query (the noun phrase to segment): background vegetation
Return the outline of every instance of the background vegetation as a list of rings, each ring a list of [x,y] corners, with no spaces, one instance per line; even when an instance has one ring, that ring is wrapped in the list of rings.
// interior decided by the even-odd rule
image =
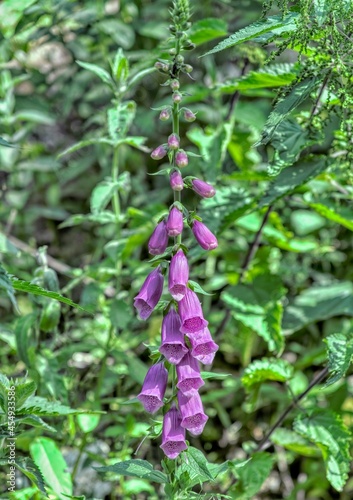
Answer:
[[[2,453],[0,479],[3,499],[64,498],[163,498],[168,462],[162,473],[160,443],[161,417],[151,420],[135,399],[160,339],[161,309],[144,324],[137,319],[131,304],[150,268],[147,242],[156,222],[173,200],[166,175],[153,175],[159,169],[147,153],[165,140],[170,130],[153,109],[168,103],[170,92],[153,64],[168,55],[169,0],[143,1],[5,0],[0,6],[0,196],[0,310],[0,392]],[[353,11],[349,0],[282,1],[264,4],[255,0],[191,2],[193,24],[188,33],[196,48],[184,55],[194,72],[182,77],[185,104],[198,114],[193,125],[182,123],[180,132],[199,156],[190,158],[188,173],[207,179],[217,187],[216,197],[201,202],[201,216],[218,237],[219,249],[206,253],[189,241],[192,276],[208,294],[200,295],[210,328],[220,348],[201,395],[209,420],[202,435],[192,440],[176,477],[180,498],[229,498],[350,499],[353,492],[350,458],[353,401],[350,363],[353,352],[352,151],[352,61]],[[6,483],[8,468],[6,401],[11,384],[16,384],[16,492],[8,492]],[[116,464],[136,459],[149,461],[130,471]],[[188,192],[185,203],[194,208],[199,200]]]

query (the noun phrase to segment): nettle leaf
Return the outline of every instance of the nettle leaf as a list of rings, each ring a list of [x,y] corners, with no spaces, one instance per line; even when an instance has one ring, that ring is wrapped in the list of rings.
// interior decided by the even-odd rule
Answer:
[[[208,468],[208,462],[205,457],[201,451],[193,447],[189,447],[183,454],[189,468],[193,470],[197,477],[201,479],[204,478],[213,481],[213,476],[210,472]]]
[[[154,469],[152,465],[148,461],[137,459],[133,460],[129,460],[117,463],[109,466],[101,467],[93,467],[100,473],[111,472],[119,475],[137,477],[147,479],[153,482],[160,483],[168,483],[168,479],[167,475],[160,471]]]
[[[41,296],[53,299],[71,306],[78,309],[88,312],[83,308],[69,299],[55,292],[46,290],[37,285],[33,284],[29,282],[20,280],[16,278],[11,278],[11,282],[14,289],[18,291],[27,293],[38,296]]]
[[[317,456],[319,451],[306,439],[297,433],[291,430],[283,428],[277,428],[271,436],[270,439],[273,443],[283,447],[283,448],[308,457]]]
[[[6,294],[10,300],[14,308],[17,312],[19,312],[15,296],[13,284],[12,285],[11,279],[9,275],[0,263],[0,290],[4,290]]]
[[[76,59],[77,64],[83,68],[93,73],[100,78],[103,82],[108,84],[111,88],[113,84],[113,83],[112,79],[109,73],[103,68],[95,64],[93,64],[77,60]]]
[[[208,18],[200,20],[194,23],[191,28],[188,32],[188,36],[192,42],[198,45],[205,43],[220,37],[228,34],[227,29],[227,24],[224,20],[217,18]]]
[[[54,441],[48,438],[40,437],[34,440],[30,445],[30,452],[34,462],[43,474],[46,483],[60,499],[65,499],[64,494],[72,495],[73,489],[71,475],[67,470],[67,465],[59,449]]]
[[[264,359],[254,361],[246,368],[242,377],[242,383],[247,390],[251,389],[255,385],[261,384],[266,381],[271,381],[286,382],[293,376],[293,366],[285,360],[273,358],[262,358]]]
[[[320,215],[327,219],[339,224],[345,227],[351,231],[353,231],[353,218],[352,211],[350,207],[344,207],[336,205],[329,200],[325,201],[320,201],[320,203],[308,203],[308,206],[314,210]]]
[[[18,425],[25,424],[34,427],[39,428],[50,432],[57,433],[56,429],[49,425],[45,422],[39,417],[35,415],[28,415],[22,418],[16,419],[16,423],[20,424]]]
[[[325,387],[336,382],[341,378],[344,377],[352,361],[353,353],[353,338],[341,333],[335,333],[328,336],[324,341],[326,343],[327,347],[328,365],[330,376],[326,383]]]
[[[295,70],[295,65],[288,63],[281,63],[279,64],[271,65],[263,69],[256,71],[251,71],[242,77],[237,79],[234,81],[228,81],[216,87],[223,93],[233,93],[236,91],[243,91],[256,89],[280,87],[288,85],[296,78],[297,73]]]
[[[280,198],[288,194],[317,176],[326,170],[332,163],[323,156],[317,156],[306,160],[287,168],[280,173],[269,186],[264,196],[259,200],[258,207],[261,208],[270,204],[271,204]]]
[[[50,401],[44,398],[36,396],[32,396],[27,399],[21,407],[16,408],[16,416],[28,415],[49,416],[60,416],[73,414],[90,413],[102,413],[97,411],[80,410],[76,410],[62,404],[58,401]]]
[[[34,381],[30,381],[32,382],[17,383],[15,386],[16,408],[20,408],[29,397],[33,396],[37,388],[37,387]]]
[[[251,284],[239,284],[233,287],[229,288],[221,294],[222,299],[230,308],[235,319],[251,329],[266,341],[271,352],[281,353],[284,347],[284,339],[281,327],[281,323],[283,307],[280,301],[285,292],[279,277],[270,275],[258,275]]]
[[[47,492],[45,488],[44,479],[42,473],[32,459],[28,458],[21,458],[16,459],[15,464],[16,468],[24,474],[43,494],[47,496]]]
[[[341,492],[348,478],[351,458],[349,452],[351,435],[348,429],[343,422],[341,416],[327,410],[314,410],[308,415],[299,415],[294,422],[294,430],[314,444],[317,445],[321,452],[326,466],[326,475],[328,480],[337,491]]]
[[[232,498],[237,499],[244,499],[242,500],[253,498],[260,489],[265,480],[268,478],[274,464],[275,456],[265,452],[258,452],[253,454],[250,460],[245,463],[243,467],[238,467],[234,469],[235,474],[238,480],[234,488],[232,488]]]
[[[331,11],[331,2],[327,0],[314,0],[313,5],[314,3],[314,10],[316,21],[320,27],[321,26],[322,26],[326,20],[328,15]]]
[[[336,316],[346,315],[352,317],[353,315],[353,286],[351,282],[343,282],[339,283],[335,283],[325,286],[314,286],[300,293],[289,306],[287,306],[284,312],[282,325],[283,329],[286,333],[292,333],[299,330],[309,324]]]
[[[254,23],[240,30],[221,42],[201,57],[208,55],[230,48],[236,45],[253,39],[263,34],[268,33],[272,36],[272,32],[274,29],[283,28],[283,32],[297,30],[297,25],[296,20],[299,18],[300,14],[295,12],[291,12],[283,17],[279,15],[269,17],[263,20]]]
[[[296,84],[289,93],[284,98],[277,102],[266,123],[263,131],[261,140],[255,145],[267,144],[272,138],[275,131],[282,121],[296,108],[307,99],[316,86],[320,83],[320,79],[316,77],[308,78]]]

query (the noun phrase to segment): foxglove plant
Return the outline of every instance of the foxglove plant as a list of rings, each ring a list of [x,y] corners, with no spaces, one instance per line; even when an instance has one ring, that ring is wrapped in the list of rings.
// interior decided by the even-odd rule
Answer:
[[[175,459],[187,446],[185,439],[185,429],[195,436],[201,434],[208,418],[204,411],[198,390],[205,384],[201,376],[199,362],[211,365],[218,347],[207,328],[208,322],[204,317],[200,301],[189,281],[189,267],[186,247],[182,243],[182,235],[185,223],[192,231],[196,240],[204,250],[214,250],[218,245],[217,239],[195,213],[190,214],[181,201],[181,193],[184,188],[189,188],[203,198],[209,198],[215,195],[215,188],[206,182],[191,176],[183,178],[180,169],[188,165],[190,156],[181,146],[181,140],[179,132],[179,121],[182,110],[185,121],[193,122],[197,117],[189,108],[179,108],[183,98],[179,80],[180,73],[191,73],[192,67],[184,63],[182,50],[194,48],[185,31],[190,27],[188,0],[177,0],[173,3],[171,32],[174,36],[175,46],[170,49],[171,61],[161,60],[156,63],[155,68],[170,77],[164,85],[169,85],[172,91],[171,105],[162,108],[158,119],[165,122],[172,116],[172,129],[166,142],[156,147],[150,156],[155,160],[162,160],[167,154],[170,162],[169,180],[174,196],[174,201],[167,216],[160,219],[151,236],[148,245],[149,253],[155,256],[153,261],[158,263],[158,267],[148,276],[134,302],[141,319],[146,320],[155,308],[162,293],[164,275],[169,267],[168,288],[171,297],[164,311],[161,337],[160,356],[149,370],[138,398],[148,412],[155,413],[159,408],[164,407],[164,415],[161,447],[168,458]],[[167,401],[163,401],[169,369],[173,383],[171,396]],[[174,246],[167,248],[169,237],[174,237]]]

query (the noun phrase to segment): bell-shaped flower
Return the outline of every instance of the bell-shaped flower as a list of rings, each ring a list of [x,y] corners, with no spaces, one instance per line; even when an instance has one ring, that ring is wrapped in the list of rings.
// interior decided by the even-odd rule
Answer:
[[[152,159],[157,160],[159,160],[163,158],[167,155],[167,149],[163,146],[165,145],[160,145],[152,151],[151,155]]]
[[[181,320],[182,325],[181,330],[183,333],[190,334],[196,333],[201,331],[208,325],[208,321],[204,319],[202,310],[200,302],[197,296],[193,291],[186,287],[186,292],[184,296],[181,300],[178,305],[179,313]]]
[[[163,362],[160,362],[151,366],[147,373],[140,393],[137,397],[143,405],[146,411],[153,414],[164,405],[163,400],[167,386],[168,376],[168,372]]]
[[[178,380],[177,387],[183,394],[187,396],[191,396],[195,394],[200,387],[204,385],[204,382],[200,374],[200,368],[197,360],[191,355],[190,351],[188,351],[177,366],[176,365],[176,369]]]
[[[204,413],[203,406],[201,400],[200,395],[197,393],[190,397],[185,396],[180,390],[178,393],[178,400],[179,410],[181,414],[182,420],[180,425],[190,431],[193,435],[197,435],[201,434],[208,419],[207,415]]]
[[[159,350],[171,364],[175,364],[179,363],[188,351],[188,349],[185,344],[184,335],[180,330],[181,324],[180,318],[177,312],[172,307],[163,319],[162,324],[161,340],[162,340],[161,346]]]
[[[182,233],[183,227],[183,215],[181,211],[176,207],[174,205],[170,211],[167,219],[166,226],[167,232],[169,236],[177,236]]]
[[[205,198],[210,198],[214,196],[216,192],[214,187],[206,182],[198,179],[193,179],[192,182],[192,187],[194,191],[202,197]]]
[[[218,243],[216,236],[207,228],[207,226],[198,220],[194,220],[192,228],[193,233],[197,241],[202,248],[206,250],[212,250],[218,247]]]
[[[184,150],[180,150],[176,153],[175,158],[175,162],[178,167],[182,168],[187,166],[188,164],[188,157]]]
[[[161,270],[160,266],[159,266],[149,274],[146,279],[141,288],[139,293],[134,299],[134,306],[137,310],[141,319],[146,320],[151,314],[153,310],[156,306],[161,296],[163,289],[163,285],[164,279]]]
[[[201,332],[196,335],[190,335],[189,339],[191,344],[191,355],[198,360],[204,364],[212,364],[214,358],[217,351],[219,347],[213,340],[210,333],[207,327]]]
[[[168,288],[170,293],[175,300],[179,302],[185,295],[189,278],[189,268],[187,259],[183,251],[180,250],[172,257],[169,269]]]
[[[157,255],[161,254],[165,251],[168,244],[168,233],[166,228],[166,224],[163,219],[155,228],[149,240],[148,247],[149,253],[153,255]]]
[[[167,457],[171,459],[175,459],[181,452],[187,449],[185,438],[185,429],[181,425],[181,415],[178,409],[173,405],[170,410],[164,415],[162,433],[162,442],[161,447]]]

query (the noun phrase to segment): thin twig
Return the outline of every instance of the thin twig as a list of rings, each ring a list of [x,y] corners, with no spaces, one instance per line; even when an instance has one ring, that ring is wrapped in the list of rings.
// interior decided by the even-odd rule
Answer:
[[[269,439],[273,433],[281,424],[287,416],[297,405],[311,390],[315,386],[321,382],[328,374],[328,367],[323,368],[312,380],[305,391],[302,392],[299,396],[295,398],[287,408],[280,416],[263,439],[260,442],[256,448],[256,452],[267,448]]]
[[[320,105],[320,101],[328,81],[331,74],[331,72],[328,72],[322,83],[316,100],[310,114],[309,119],[308,125],[310,126],[313,118],[319,109]]]
[[[239,281],[243,280],[244,275],[257,251],[260,244],[263,231],[269,217],[274,207],[274,206],[270,204],[265,214],[260,227],[256,234],[252,244],[249,248],[247,254],[241,267],[241,271]]]

